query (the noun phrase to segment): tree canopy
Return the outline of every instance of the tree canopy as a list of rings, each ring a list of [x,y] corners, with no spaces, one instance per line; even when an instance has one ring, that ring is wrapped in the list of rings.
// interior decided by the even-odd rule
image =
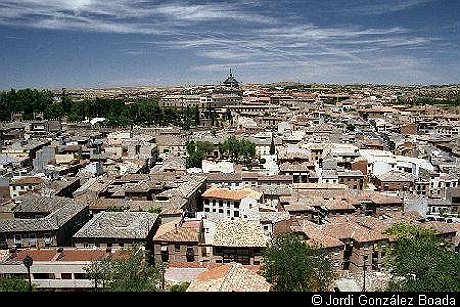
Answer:
[[[160,269],[148,264],[146,252],[135,246],[127,250],[123,250],[121,256],[116,258],[109,257],[93,262],[85,268],[88,278],[93,279],[98,286],[102,285],[101,289],[105,291],[122,292],[134,292],[157,291],[160,289],[162,279]]]
[[[387,232],[397,237],[397,241],[393,249],[390,253],[388,264],[393,276],[389,286],[389,290],[394,291],[414,291],[419,292],[452,291],[456,292],[460,291],[460,255],[446,249],[447,244],[432,231],[418,226],[405,223],[394,224]]]
[[[6,277],[0,278],[0,292],[25,292],[29,291],[29,283],[25,279],[16,277],[13,277],[9,275],[4,276]]]
[[[246,139],[238,139],[232,136],[221,143],[218,144],[219,151],[221,155],[228,158],[233,162],[240,162],[241,160],[246,163],[248,163],[255,158],[256,154],[256,144]]]
[[[128,126],[134,124],[142,126],[161,125],[177,125],[187,130],[194,126],[198,125],[200,121],[200,114],[197,106],[184,108],[160,107],[157,99],[149,99],[141,98],[133,102],[122,99],[110,99],[100,98],[75,101],[68,95],[56,96],[50,91],[46,90],[25,89],[23,90],[13,90],[0,92],[0,121],[10,121],[12,113],[23,113],[23,117],[27,120],[33,119],[36,114],[43,113],[44,119],[53,120],[58,120],[65,116],[71,121],[81,121],[88,118],[103,117],[107,119],[102,125],[118,127],[121,126]]]
[[[262,271],[268,282],[273,284],[273,290],[281,292],[314,291],[327,291],[330,287],[335,278],[329,254],[327,250],[310,246],[305,243],[294,233],[282,235],[274,239],[268,246],[264,252],[263,257],[263,266]]]
[[[215,147],[211,142],[205,141],[196,141],[196,142],[192,140],[186,143],[187,156],[186,163],[186,167],[189,168],[195,167],[200,168],[202,167],[202,161],[205,156],[210,154],[214,151]]]

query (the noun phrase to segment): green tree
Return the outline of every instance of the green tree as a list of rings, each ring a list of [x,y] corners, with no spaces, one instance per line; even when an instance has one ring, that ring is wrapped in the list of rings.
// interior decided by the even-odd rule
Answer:
[[[87,278],[94,281],[94,288],[96,292],[99,289],[104,290],[107,284],[112,278],[113,270],[112,261],[111,257],[106,257],[101,259],[95,260],[91,260],[90,264],[89,264],[83,268],[85,270]]]
[[[160,289],[161,283],[161,274],[158,268],[149,264],[148,254],[137,246],[134,246],[126,250],[122,250],[120,255],[115,258],[111,256],[99,260],[93,261],[85,268],[88,278],[97,281],[97,285],[101,287],[104,291],[123,292],[137,292],[156,291]]]
[[[189,168],[195,167],[202,168],[202,161],[206,155],[210,155],[214,151],[215,147],[211,142],[205,141],[200,141],[194,142],[193,140],[186,143],[187,156],[186,163],[186,167]]]
[[[7,275],[1,278],[0,279],[0,292],[25,292],[29,291],[29,282],[24,279],[16,277],[13,277],[9,275]]]
[[[112,263],[113,267],[112,278],[107,287],[107,291],[124,292],[135,292],[156,291],[159,289],[161,282],[161,274],[158,268],[155,267],[148,264],[147,258],[143,251],[135,247],[125,251],[126,255],[118,259],[114,259]]]
[[[446,249],[447,243],[438,237],[435,232],[418,226],[405,223],[398,223],[389,228],[387,232],[397,238],[394,248],[390,253],[389,260],[387,264],[393,275],[393,277],[389,285],[389,291],[411,291],[422,292],[451,291],[456,292],[460,291],[460,254],[451,252]]]
[[[190,284],[189,282],[184,282],[179,284],[173,285],[170,288],[171,293],[172,292],[186,292],[186,291]]]
[[[245,163],[249,163],[256,155],[256,145],[252,142],[248,140],[244,139],[238,139],[233,136],[229,137],[231,138],[226,139],[223,143],[219,143],[218,148],[221,156],[229,158],[233,162],[239,162],[242,157]]]
[[[284,292],[303,291],[327,291],[332,284],[335,278],[329,253],[325,249],[313,247],[308,245],[300,239],[298,235],[290,233],[282,235],[274,239],[268,246],[264,252],[263,257],[263,265],[262,270],[264,275],[268,282],[272,283],[274,291]]]
[[[57,101],[59,102],[55,102],[52,104],[47,105],[45,109],[44,114],[45,119],[60,119],[64,114],[64,110],[62,105],[61,102]]]

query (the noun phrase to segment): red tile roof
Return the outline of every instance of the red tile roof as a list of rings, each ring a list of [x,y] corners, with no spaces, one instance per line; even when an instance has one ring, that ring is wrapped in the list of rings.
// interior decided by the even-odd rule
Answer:
[[[59,258],[56,260],[61,261],[84,261],[99,260],[103,258],[108,254],[105,250],[64,250],[61,254]]]
[[[14,254],[9,258],[9,261],[21,261],[27,256],[28,256],[32,257],[34,261],[51,261],[57,253],[57,251],[53,249],[54,250],[21,250]]]

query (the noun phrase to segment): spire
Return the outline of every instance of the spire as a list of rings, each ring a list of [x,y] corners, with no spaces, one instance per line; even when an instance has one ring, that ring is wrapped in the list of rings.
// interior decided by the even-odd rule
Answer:
[[[230,66],[230,72],[229,76],[232,77],[232,68]]]

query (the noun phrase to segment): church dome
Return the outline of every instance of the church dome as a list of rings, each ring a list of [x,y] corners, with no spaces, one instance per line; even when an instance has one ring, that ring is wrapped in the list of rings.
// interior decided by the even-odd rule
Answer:
[[[239,83],[234,77],[232,73],[231,68],[230,71],[229,75],[223,83],[224,86],[232,87],[237,88],[239,87]]]

